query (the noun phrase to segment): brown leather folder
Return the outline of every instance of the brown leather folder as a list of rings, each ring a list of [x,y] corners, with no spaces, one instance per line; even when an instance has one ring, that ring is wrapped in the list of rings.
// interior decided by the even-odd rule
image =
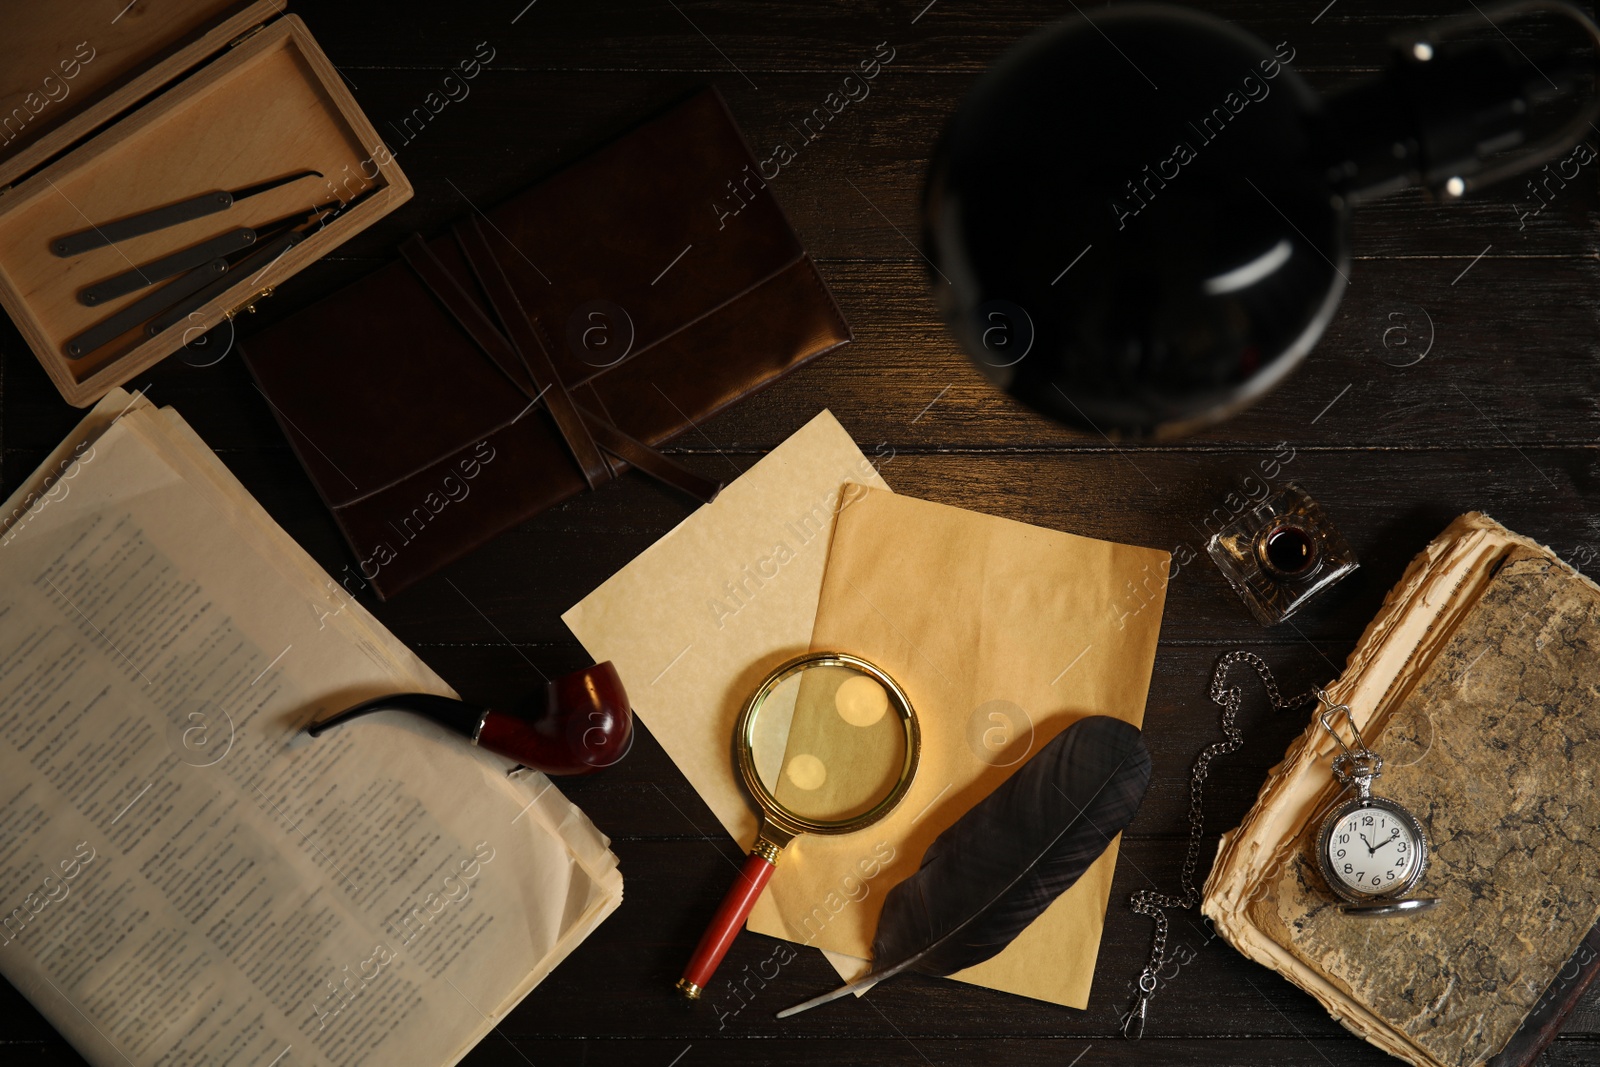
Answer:
[[[356,572],[386,598],[541,511],[634,467],[704,501],[719,487],[658,451],[660,445],[813,358],[852,339],[848,327],[773,196],[720,96],[708,88],[485,214],[470,213],[441,237],[406,241],[400,260],[252,337],[241,347],[258,385],[356,555]]]

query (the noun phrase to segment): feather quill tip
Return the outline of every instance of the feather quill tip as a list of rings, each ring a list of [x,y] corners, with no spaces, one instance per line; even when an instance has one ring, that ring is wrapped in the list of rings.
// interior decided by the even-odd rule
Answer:
[[[852,982],[806,1001],[777,1012],[775,1018],[784,1019],[840,998],[850,993],[863,994],[873,988],[885,975],[870,975],[857,981]]]

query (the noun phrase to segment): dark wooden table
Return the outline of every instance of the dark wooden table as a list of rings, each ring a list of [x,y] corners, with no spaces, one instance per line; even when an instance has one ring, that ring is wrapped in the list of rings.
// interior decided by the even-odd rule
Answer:
[[[1184,840],[1188,764],[1218,729],[1204,689],[1215,656],[1238,645],[1262,652],[1292,690],[1331,679],[1407,560],[1459,513],[1478,508],[1600,574],[1599,342],[1595,173],[1586,171],[1522,228],[1528,195],[1518,182],[1450,206],[1409,193],[1360,211],[1350,287],[1331,328],[1305,365],[1260,407],[1175,446],[1119,447],[1051,425],[996,393],[969,366],[938,322],[913,238],[925,160],[946,116],[983,68],[1016,40],[1073,7],[1036,0],[778,0],[763,4],[706,0],[494,0],[490,2],[296,5],[416,184],[415,201],[281,289],[258,317],[271,320],[374,268],[409,230],[434,231],[468,207],[496,202],[700,83],[718,84],[754,146],[775,144],[882,41],[895,50],[887,69],[772,185],[853,325],[858,340],[683,438],[675,450],[709,470],[748,466],[823,408],[830,408],[870,454],[884,441],[894,454],[882,472],[897,491],[1076,533],[1195,554],[1172,580],[1146,720],[1155,783],[1123,846],[1089,1009],[1073,1011],[939,980],[903,978],[866,997],[779,1024],[771,1012],[830,985],[833,972],[807,949],[736,1016],[685,1008],[669,990],[740,853],[647,732],[621,767],[562,787],[612,839],[626,878],[626,903],[467,1058],[472,1065],[934,1064],[1242,1064],[1356,1067],[1392,1062],[1341,1029],[1309,997],[1212,938],[1196,914],[1176,918],[1173,937],[1193,960],[1160,990],[1142,1043],[1118,1036],[1118,1020],[1149,947],[1150,923],[1128,913],[1127,895],[1144,886],[1175,887]],[[558,615],[686,515],[685,503],[632,476],[525,525],[375,612],[465,695],[493,703],[586,660]],[[1293,451],[1283,471],[1318,496],[1361,556],[1362,569],[1282,628],[1257,627],[1202,553],[1202,523],[1280,448]],[[176,407],[289,532],[332,572],[350,558],[236,354],[203,368],[172,360],[140,381],[155,402]],[[1296,53],[1295,65],[1316,89],[1336,89],[1378,65],[1388,32],[1468,5],[1374,0],[1217,0],[1212,9]],[[9,324],[0,333],[4,485],[8,493],[77,422]],[[1219,765],[1208,792],[1210,834],[1235,824],[1303,719],[1269,715],[1259,694],[1246,706],[1246,747]],[[0,1062],[82,1062],[9,985],[0,990]],[[1590,996],[1543,1061],[1551,1065],[1600,1064],[1600,997]],[[401,124],[480,43],[494,54],[467,94],[403,132]],[[772,942],[746,934],[723,966],[731,973],[768,957]]]

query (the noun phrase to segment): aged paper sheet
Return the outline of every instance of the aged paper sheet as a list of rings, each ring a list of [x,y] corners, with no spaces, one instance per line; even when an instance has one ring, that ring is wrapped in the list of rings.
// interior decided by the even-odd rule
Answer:
[[[829,412],[823,412],[564,615],[563,620],[596,659],[613,661],[640,717],[730,834],[747,847],[754,843],[759,817],[738,781],[730,753],[734,724],[743,702],[772,668],[808,649],[836,511],[852,498],[847,482],[885,486],[875,469]]]
[[[508,781],[504,764],[423,723],[382,715],[313,741],[299,731],[310,720],[384,690],[450,690],[296,548],[175,414],[116,391],[8,503],[0,543],[0,867],[0,970],[96,1065],[269,1063],[442,1065],[456,1062],[621,900],[621,880],[603,837],[543,779]]]
[[[744,792],[732,762],[731,738],[741,705],[770,670],[808,649],[836,514],[870,486],[888,489],[873,465],[829,411],[824,411],[562,617],[594,659],[614,662],[637,713],[727,831],[744,848],[754,845],[758,813]],[[861,961],[829,957],[842,974],[856,973]]]
[[[907,690],[922,726],[922,756],[915,783],[901,804],[879,824],[852,836],[804,836],[792,846],[753,916],[750,928],[854,955],[868,955],[886,890],[914,871],[932,840],[1024,764],[1026,758],[1083,715],[1103,714],[1142,724],[1163,607],[1159,598],[1140,612],[1117,612],[1127,582],[1146,572],[1165,574],[1166,552],[1099,541],[876,490],[867,492],[839,516],[817,615],[812,646],[856,652],[887,670]],[[997,957],[952,978],[1079,1008],[1087,1003],[1117,852],[1114,841],[1082,878]]]

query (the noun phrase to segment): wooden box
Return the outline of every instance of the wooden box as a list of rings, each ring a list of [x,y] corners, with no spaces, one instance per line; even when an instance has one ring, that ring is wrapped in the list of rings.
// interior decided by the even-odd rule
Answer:
[[[305,26],[276,0],[191,0],[114,2],[91,5],[106,18],[88,18],[84,4],[30,3],[9,14],[0,52],[0,302],[67,401],[85,407],[263,295],[409,199],[412,187]],[[79,301],[83,288],[240,227],[253,227],[334,201],[347,205],[307,230],[303,240],[262,270],[227,271],[231,284],[189,315],[153,336],[139,326],[80,359],[67,358],[67,341],[166,282],[88,307]],[[69,234],[215,191],[235,191],[303,170],[321,172],[239,201],[226,210],[65,258],[54,254],[51,243]]]

